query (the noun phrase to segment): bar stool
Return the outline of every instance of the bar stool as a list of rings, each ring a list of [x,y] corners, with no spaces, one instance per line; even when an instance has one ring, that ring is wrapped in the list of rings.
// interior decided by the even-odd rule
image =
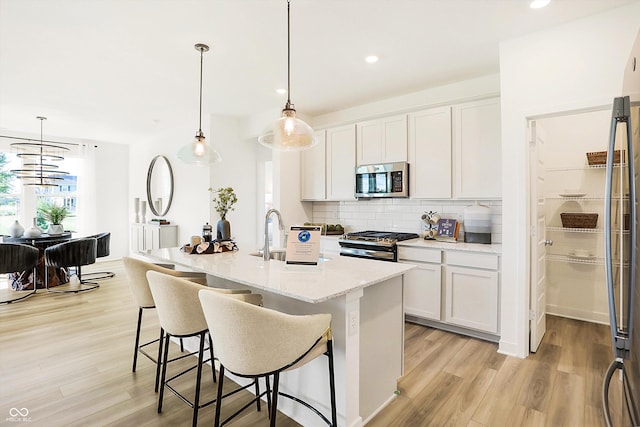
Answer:
[[[192,425],[197,426],[198,410],[215,402],[215,399],[205,403],[200,404],[200,395],[202,367],[204,363],[211,362],[213,381],[216,381],[213,347],[206,322],[198,297],[198,293],[203,290],[202,286],[184,279],[160,273],[156,271],[147,271],[147,278],[156,306],[161,325],[165,333],[162,360],[162,370],[158,402],[158,414],[162,411],[164,393],[165,387],[179,397],[193,409],[193,416]],[[170,360],[168,358],[169,341],[172,336],[178,338],[199,337],[200,343],[198,353],[194,402],[189,401],[184,395],[171,386],[170,382],[195,368],[193,366],[172,376],[167,379],[167,364],[185,356]],[[262,304],[262,296],[257,294],[232,294],[227,289],[205,288],[205,292],[225,294],[253,304]],[[205,340],[208,336],[209,359],[204,360]]]
[[[99,284],[85,281],[82,278],[81,267],[95,263],[97,252],[97,239],[93,238],[81,238],[68,241],[47,247],[44,252],[45,264],[45,287],[48,292],[71,292],[76,293],[95,289],[99,287]],[[48,267],[63,268],[67,268],[74,267],[79,281],[78,287],[66,287],[59,289],[49,289],[48,282]]]
[[[21,278],[31,270],[33,275],[33,291],[14,291],[8,290],[7,292],[16,293],[19,295],[12,295],[8,299],[0,301],[0,303],[10,303],[24,299],[36,293],[37,286],[36,275],[36,268],[39,262],[40,258],[38,249],[30,245],[13,243],[0,243],[0,273],[8,273],[21,272]]]
[[[241,302],[218,293],[201,291],[199,297],[212,339],[216,344],[217,357],[220,364],[215,421],[214,426],[218,427],[225,424],[238,413],[233,414],[222,423],[220,421],[220,409],[222,405],[222,393],[225,369],[237,376],[255,379],[265,377],[268,386],[268,376],[273,375],[274,379],[270,415],[270,425],[274,427],[276,423],[278,396],[286,397],[300,403],[311,410],[331,426],[337,426],[332,338],[330,324],[331,314],[301,315],[291,315]],[[331,409],[331,422],[315,408],[298,398],[278,391],[280,373],[298,368],[323,354],[328,357],[329,382]]]
[[[139,259],[128,257],[123,257],[123,262],[129,286],[135,302],[139,309],[138,315],[133,358],[132,372],[136,372],[138,351],[157,365],[156,370],[155,391],[158,391],[160,375],[162,342],[164,333],[161,327],[159,338],[140,344],[140,335],[143,317],[143,310],[151,309],[155,309],[155,302],[151,293],[146,275],[147,271],[155,271],[176,277],[181,277],[201,285],[207,285],[206,273],[194,272],[184,272],[171,269],[165,264],[162,265],[146,262]],[[145,351],[145,347],[153,344],[159,341],[158,354],[155,358]],[[251,291],[233,291],[240,293],[248,293]],[[181,340],[181,351],[183,351],[182,340]]]

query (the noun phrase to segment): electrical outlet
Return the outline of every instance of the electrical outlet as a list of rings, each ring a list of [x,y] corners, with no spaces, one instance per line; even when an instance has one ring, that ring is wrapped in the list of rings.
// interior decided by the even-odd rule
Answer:
[[[348,332],[349,336],[353,336],[357,334],[358,334],[359,316],[359,311],[352,311],[348,313]]]

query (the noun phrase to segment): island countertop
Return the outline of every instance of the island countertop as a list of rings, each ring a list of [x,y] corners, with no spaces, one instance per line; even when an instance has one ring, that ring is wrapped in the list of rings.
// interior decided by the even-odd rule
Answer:
[[[151,258],[175,264],[196,271],[202,272],[231,281],[310,303],[320,303],[381,282],[403,274],[415,267],[408,264],[361,259],[336,255],[327,260],[321,262],[316,266],[288,265],[284,262],[275,260],[265,261],[260,257],[250,255],[248,251],[233,251],[221,253],[192,255],[183,252],[178,248],[165,248],[148,251],[143,254]]]

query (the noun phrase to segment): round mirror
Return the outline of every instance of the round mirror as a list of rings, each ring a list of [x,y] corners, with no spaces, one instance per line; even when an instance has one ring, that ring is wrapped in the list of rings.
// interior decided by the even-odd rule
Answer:
[[[170,208],[172,202],[174,187],[173,172],[168,159],[162,155],[157,155],[151,162],[148,170],[147,179],[147,199],[149,208],[155,216],[165,216]]]

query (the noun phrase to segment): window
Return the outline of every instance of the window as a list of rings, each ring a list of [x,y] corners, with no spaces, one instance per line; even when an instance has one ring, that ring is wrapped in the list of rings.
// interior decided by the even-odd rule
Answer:
[[[61,169],[69,172],[68,176],[55,187],[45,187],[25,186],[9,171],[21,168],[21,160],[12,152],[0,152],[0,234],[8,234],[9,229],[16,219],[37,217],[37,207],[47,203],[66,206],[70,214],[63,222],[64,230],[76,231],[77,186],[78,180],[77,175],[79,160],[74,158],[66,158],[59,165]],[[48,224],[41,218],[37,218],[37,225],[46,230]],[[28,228],[31,224],[22,223],[23,227]]]

